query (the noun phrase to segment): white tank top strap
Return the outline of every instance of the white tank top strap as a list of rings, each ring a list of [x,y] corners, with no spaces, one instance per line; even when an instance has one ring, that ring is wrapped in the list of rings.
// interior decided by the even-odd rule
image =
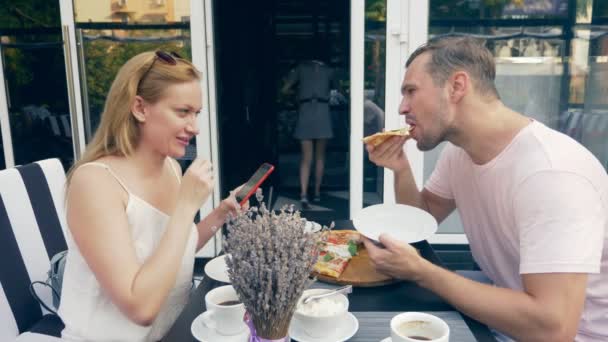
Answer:
[[[174,164],[173,160],[171,158],[167,158],[169,161],[169,163],[177,179],[178,183],[181,183],[181,178],[175,165]]]
[[[125,184],[111,168],[109,165],[99,162],[90,162],[82,165],[79,167],[83,167],[89,165],[101,167],[106,169],[116,180],[123,188],[128,194],[132,194],[131,193],[128,188]]]

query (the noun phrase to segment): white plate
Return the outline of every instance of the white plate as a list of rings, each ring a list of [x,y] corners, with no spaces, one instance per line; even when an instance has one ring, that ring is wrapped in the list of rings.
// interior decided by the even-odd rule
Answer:
[[[202,313],[193,320],[191,327],[191,332],[194,337],[199,341],[204,342],[214,342],[218,341],[227,342],[248,342],[250,336],[249,329],[244,329],[242,333],[235,335],[228,336],[219,334],[213,329],[208,328],[203,322],[202,317]]]
[[[226,283],[230,283],[228,272],[228,267],[227,267],[225,259],[229,254],[224,254],[226,255],[219,256],[209,261],[205,266],[204,270],[206,275],[215,280]]]
[[[434,217],[424,210],[411,206],[400,204],[380,204],[363,208],[353,219],[353,224],[360,233],[369,238],[377,241],[380,234],[386,233],[398,240],[408,243],[418,242],[427,239],[437,231],[438,226]]]
[[[348,312],[347,314],[347,318],[338,323],[338,328],[331,335],[318,338],[310,337],[302,328],[298,320],[293,318],[289,330],[289,336],[299,342],[343,342],[355,335],[359,328],[359,323],[356,317],[352,313]]]
[[[390,337],[388,337],[384,339],[379,342],[392,342],[392,338]]]

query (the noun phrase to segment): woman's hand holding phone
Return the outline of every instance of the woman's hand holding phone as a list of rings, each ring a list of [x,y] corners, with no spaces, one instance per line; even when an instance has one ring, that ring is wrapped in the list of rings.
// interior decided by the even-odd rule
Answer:
[[[235,197],[238,192],[243,186],[243,185],[231,190],[228,197],[221,201],[220,206],[219,206],[222,211],[226,217],[226,219],[229,214],[236,215],[240,209],[248,209],[249,205],[248,200],[245,205],[241,206]]]
[[[184,206],[194,214],[206,202],[213,190],[214,182],[212,163],[206,160],[199,159],[195,159],[183,176],[180,187],[178,201],[178,207]]]

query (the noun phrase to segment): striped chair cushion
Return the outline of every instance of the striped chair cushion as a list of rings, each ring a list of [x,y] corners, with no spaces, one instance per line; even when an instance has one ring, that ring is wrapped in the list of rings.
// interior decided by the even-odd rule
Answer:
[[[35,280],[46,281],[51,256],[67,248],[64,236],[66,224],[64,201],[65,173],[59,159],[49,159],[22,166],[0,171],[0,341],[12,341],[20,334],[36,327],[39,323],[48,321],[47,312],[37,303],[29,292],[29,284]],[[43,328],[56,336],[61,330],[61,321],[56,319],[52,327]],[[46,303],[52,303],[50,291],[42,288],[37,292]]]

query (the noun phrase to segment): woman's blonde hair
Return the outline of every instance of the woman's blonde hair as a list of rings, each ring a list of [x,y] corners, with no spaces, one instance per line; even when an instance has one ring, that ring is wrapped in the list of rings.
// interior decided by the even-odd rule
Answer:
[[[139,138],[139,125],[130,111],[136,95],[141,96],[146,102],[155,103],[163,97],[165,91],[169,85],[200,80],[200,73],[193,64],[184,59],[175,58],[177,63],[173,65],[157,57],[155,50],[138,54],[126,62],[119,70],[112,84],[107,96],[100,123],[93,137],[80,160],[75,163],[68,172],[66,184],[69,186],[73,172],[81,165],[109,155],[129,156],[137,145]]]

